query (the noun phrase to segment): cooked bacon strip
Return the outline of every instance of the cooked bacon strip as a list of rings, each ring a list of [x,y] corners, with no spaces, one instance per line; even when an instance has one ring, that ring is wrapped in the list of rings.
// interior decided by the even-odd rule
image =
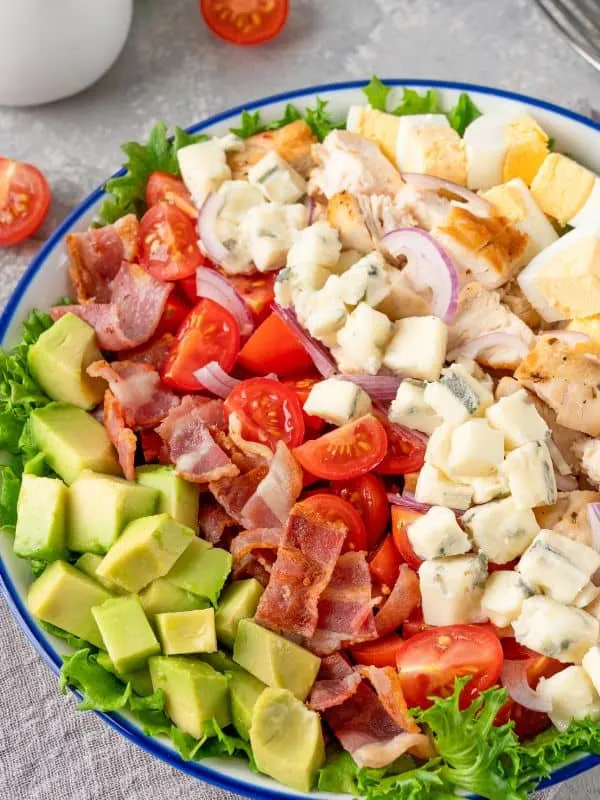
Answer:
[[[237,526],[236,522],[209,493],[201,495],[198,519],[198,524],[201,536],[214,545],[220,545],[225,538],[229,539],[232,533],[234,533]]]
[[[242,435],[242,421],[236,413],[231,413],[228,419],[229,435],[234,444],[248,457],[255,460],[256,464],[261,463],[269,463],[273,457],[273,452],[269,447],[263,444],[244,439]]]
[[[262,564],[254,554],[247,554],[240,562],[237,566],[233,566],[231,577],[233,581],[245,578],[255,578],[262,586],[266,588],[270,579],[270,572],[263,563]]]
[[[315,682],[311,694],[309,704],[313,710],[322,712],[328,709],[342,704],[356,693],[361,682],[361,676],[356,672],[352,671],[346,676],[342,678],[326,680],[319,680]]]
[[[126,479],[135,481],[135,470],[134,466],[137,440],[133,431],[126,426],[120,404],[111,391],[106,389],[104,400],[104,409],[103,422],[110,439],[117,451],[119,462]]]
[[[280,528],[263,528],[246,531],[242,531],[231,541],[230,550],[234,565],[239,565],[245,556],[257,550],[273,550],[277,551],[281,543],[283,530]]]
[[[242,512],[245,506],[267,474],[269,469],[265,466],[259,466],[233,478],[223,478],[210,484],[209,489],[215,498],[225,511],[229,515],[240,524],[242,524]]]
[[[420,606],[421,600],[419,581],[415,572],[406,564],[402,564],[395,584],[387,599],[375,618],[375,623],[378,636],[383,636],[400,627],[417,607]]]
[[[126,425],[132,429],[143,428],[152,428],[159,424],[169,412],[180,404],[181,399],[171,391],[164,388],[158,373],[151,365],[127,361],[116,361],[112,363],[103,360],[92,363],[87,369],[88,376],[104,378],[108,382],[110,389],[119,402]]]
[[[303,481],[303,473],[300,466],[284,442],[279,441],[276,448],[275,453],[269,464],[268,472],[242,510],[240,518],[244,527],[248,529],[264,527],[276,527],[285,524],[292,509],[302,489]]]
[[[341,523],[326,522],[301,503],[297,503],[291,510],[267,588],[260,600],[255,617],[258,623],[279,632],[309,638],[314,634],[318,621],[318,602],[330,580],[346,536],[346,527]]]
[[[121,351],[118,356],[119,360],[123,360],[151,365],[157,370],[161,369],[168,355],[175,338],[171,333],[165,333],[157,339],[143,346],[127,351]]]
[[[398,672],[391,667],[362,666],[358,668],[360,675],[370,681],[386,711],[398,725],[408,732],[421,732],[413,718],[409,714]]]
[[[59,306],[52,308],[51,315],[55,321],[70,312],[78,316],[94,328],[100,347],[105,350],[118,351],[136,347],[146,342],[154,333],[158,325],[171,289],[171,285],[157,280],[139,266],[124,262],[110,285],[110,303],[89,303],[82,305]]]

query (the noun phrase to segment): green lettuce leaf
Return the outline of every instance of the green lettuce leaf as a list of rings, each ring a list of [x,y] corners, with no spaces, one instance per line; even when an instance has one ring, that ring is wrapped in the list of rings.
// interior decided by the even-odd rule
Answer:
[[[263,121],[260,111],[250,112],[246,110],[242,111],[239,127],[231,127],[230,131],[241,138],[246,139],[253,135],[267,131],[277,130],[295,121],[302,119],[307,123],[316,137],[321,141],[334,129],[341,129],[345,127],[345,120],[335,120],[327,109],[328,102],[317,97],[315,108],[308,107],[303,112],[291,103],[287,104],[281,118],[268,123]]]
[[[380,80],[378,76],[373,75],[368,85],[363,87],[362,91],[366,95],[369,105],[378,110],[384,112],[387,110],[387,102],[391,87],[387,86]]]
[[[41,620],[37,622],[46,632],[58,638],[65,640],[69,646],[77,650],[86,649],[91,652],[93,650],[93,646],[76,636],[50,623]],[[40,574],[47,566],[46,562],[36,561],[31,564],[40,565]]]
[[[327,110],[328,102],[317,97],[315,109],[307,108],[305,111],[304,118],[315,136],[322,142],[333,129],[345,129],[345,120],[335,120]]]
[[[10,466],[3,464],[0,468],[0,528],[15,529],[17,518],[17,504],[21,481],[20,476],[14,472]]]
[[[392,113],[399,116],[421,114],[437,114],[444,113],[439,101],[438,93],[432,89],[428,90],[422,95],[415,90],[404,87],[402,99],[399,105],[393,109]]]
[[[243,139],[247,139],[251,136],[266,130],[267,126],[263,123],[260,112],[256,111],[252,113],[244,109],[241,114],[239,127],[235,128],[230,128],[231,133]],[[282,127],[277,121],[271,124],[270,131]]]
[[[480,111],[467,93],[461,93],[455,106],[446,113],[450,124],[459,134],[462,138],[466,128],[470,123],[481,115]]]

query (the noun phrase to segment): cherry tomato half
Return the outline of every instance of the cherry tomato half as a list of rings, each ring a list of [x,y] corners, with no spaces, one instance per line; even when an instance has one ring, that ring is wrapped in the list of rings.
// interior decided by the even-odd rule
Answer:
[[[422,561],[415,553],[407,534],[407,526],[424,515],[418,511],[398,506],[392,506],[392,531],[394,542],[400,554],[405,562],[414,570],[418,570],[422,563]]]
[[[289,11],[289,0],[200,0],[200,7],[203,18],[209,28],[215,35],[224,40],[239,45],[251,45],[263,43],[275,37],[281,30],[286,22]]]
[[[375,470],[381,475],[399,475],[418,471],[423,466],[426,446],[423,440],[416,435],[409,429],[391,423],[385,414],[375,412],[376,416],[385,429],[388,439],[388,453]]]
[[[382,587],[386,587],[391,591],[398,577],[402,560],[396,548],[391,535],[387,535],[369,560],[369,568],[372,575],[379,583]]]
[[[314,368],[312,360],[296,336],[277,314],[272,313],[252,334],[240,352],[238,363],[253,374],[263,375],[274,373],[281,377],[299,374]]]
[[[321,381],[322,377],[318,375],[287,379],[282,382],[294,390],[302,406],[303,406],[314,384]],[[325,427],[325,421],[319,417],[307,414],[303,411],[304,420],[306,429],[318,433]]]
[[[241,295],[252,313],[256,322],[260,324],[269,316],[269,310],[274,300],[274,284],[276,276],[275,272],[264,274],[227,276],[229,280]]]
[[[146,203],[149,208],[161,202],[174,205],[182,211],[193,220],[197,219],[198,215],[198,211],[192,201],[189,193],[182,180],[168,173],[160,172],[154,172],[149,178],[146,189]]]
[[[162,370],[163,381],[172,388],[182,391],[199,391],[204,388],[195,377],[193,372],[212,361],[216,361],[228,373],[233,366],[239,349],[240,336],[239,327],[235,319],[225,308],[209,299],[204,298],[192,309],[181,325]]]
[[[494,723],[497,727],[511,720],[515,723],[515,732],[521,741],[526,741],[546,729],[552,724],[548,715],[542,712],[533,711],[525,708],[509,697],[505,704],[499,711]],[[536,688],[541,678],[549,678],[566,668],[567,665],[529,650],[532,655],[526,659],[527,663],[526,669],[528,682],[532,689]],[[505,658],[509,658],[505,649]]]
[[[193,275],[198,267],[204,263],[204,258],[198,247],[196,230],[193,222],[188,215],[173,205],[161,202],[147,210],[140,223],[141,245],[140,261],[156,279],[165,281],[178,280]]]
[[[50,204],[50,189],[46,179],[39,169],[30,164],[5,158],[0,158],[0,246],[13,245],[25,240],[39,229],[48,212]]]
[[[181,299],[172,291],[167,300],[163,313],[156,331],[154,335],[156,339],[165,334],[176,334],[180,327],[192,308],[190,304]]]
[[[304,440],[304,424],[302,408],[294,391],[278,381],[267,378],[253,378],[239,383],[225,401],[225,409],[227,414],[235,413],[241,420],[243,437],[248,440],[263,443],[275,450],[278,441],[282,440],[290,447],[294,447]]]
[[[501,644],[492,632],[480,626],[472,625],[453,625],[438,627],[418,634],[407,640],[398,653],[397,665],[405,698],[409,707],[429,708],[433,702],[427,698],[433,695],[450,696],[454,690],[455,678],[469,675],[473,676],[462,692],[460,702],[461,708],[466,708],[478,694],[497,683],[502,669],[503,655]]]
[[[194,274],[186,278],[180,279],[177,283],[177,287],[188,300],[188,301],[194,305],[198,302],[199,298],[197,292],[196,279],[196,275]]]
[[[399,635],[393,633],[379,639],[351,648],[351,654],[354,661],[359,664],[364,665],[372,665],[378,667],[396,667],[397,655],[404,641]]]
[[[369,551],[375,548],[379,543],[387,527],[389,516],[389,505],[385,486],[379,477],[371,472],[351,480],[342,482],[333,482],[332,487],[333,492],[351,503],[360,513],[366,527]]]
[[[359,513],[351,504],[339,497],[325,492],[316,492],[302,501],[303,505],[309,507],[329,522],[342,522],[346,525],[348,532],[341,552],[367,550],[367,535],[364,523]]]

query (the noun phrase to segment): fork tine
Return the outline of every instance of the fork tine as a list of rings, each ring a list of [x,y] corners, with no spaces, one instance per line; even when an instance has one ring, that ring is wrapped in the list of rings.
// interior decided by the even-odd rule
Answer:
[[[580,0],[575,4],[569,0],[568,6],[561,0],[535,0],[538,6],[553,23],[567,38],[572,47],[593,66],[600,70],[600,26],[596,21],[600,22],[597,6],[593,11],[593,16],[582,8],[582,3],[587,3],[587,0]]]
[[[572,27],[574,31],[580,35],[584,40],[588,40],[593,32],[600,37],[600,27],[582,7],[581,0],[579,0],[579,4],[572,3],[571,0],[553,0],[554,5],[559,12]],[[591,44],[599,44],[592,40]]]

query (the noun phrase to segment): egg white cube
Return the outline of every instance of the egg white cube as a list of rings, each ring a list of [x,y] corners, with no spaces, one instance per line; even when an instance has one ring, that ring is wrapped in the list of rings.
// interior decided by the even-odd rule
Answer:
[[[596,691],[600,693],[600,644],[596,644],[586,653],[582,660],[582,666],[585,671],[592,682]]]
[[[465,510],[471,505],[473,490],[470,486],[456,483],[447,478],[444,473],[429,463],[425,463],[419,473],[415,490],[415,496],[418,502],[449,507],[454,509]]]
[[[596,177],[594,183],[592,190],[587,199],[579,211],[569,220],[569,224],[573,227],[595,226],[600,218],[600,178]]]
[[[445,359],[447,345],[448,329],[445,323],[437,317],[431,316],[409,317],[395,322],[393,336],[385,351],[383,362],[386,367],[396,373],[409,377],[424,380],[434,380],[438,378]]]
[[[486,383],[479,381],[468,372],[462,364],[455,363],[443,370],[440,379],[427,385],[424,395],[425,400],[444,421],[457,425],[472,417],[481,416],[484,412],[493,402],[493,395],[491,389]]]
[[[177,159],[183,182],[188,190],[195,204],[200,207],[210,192],[216,191],[223,182],[231,179],[231,171],[227,163],[226,154],[223,148],[216,139],[209,140],[192,144],[181,148],[177,152]]]
[[[438,506],[434,506],[421,517],[407,527],[407,535],[415,553],[420,559],[425,560],[460,555],[467,553],[471,550],[471,543],[468,536],[457,523],[455,514],[448,508]]]
[[[486,410],[485,415],[490,425],[504,435],[506,449],[511,450],[533,441],[544,441],[549,437],[550,433],[548,426],[537,410],[525,389],[521,389],[516,392],[500,399]]]
[[[394,423],[418,430],[429,435],[441,424],[442,420],[425,401],[424,397],[425,389],[425,382],[407,378],[401,382],[395,398],[392,402],[388,414],[389,418]]]
[[[552,707],[549,716],[555,727],[560,731],[566,731],[573,720],[589,718],[594,721],[600,719],[600,696],[588,674],[582,666],[571,666],[548,678],[541,678],[536,690],[540,697],[549,701]]]
[[[481,604],[482,610],[493,624],[499,628],[504,628],[509,626],[519,617],[524,601],[535,594],[534,590],[526,584],[521,575],[516,572],[508,570],[500,570],[489,575],[483,594]]]
[[[455,472],[462,476],[476,476],[484,477],[493,475],[503,462],[504,456],[504,437],[502,433],[490,427],[485,419],[475,419],[466,421],[453,430],[452,434],[448,465],[451,473]]]
[[[457,624],[475,624],[485,622],[488,618],[480,606],[487,577],[487,561],[482,554],[473,554],[424,561],[418,570],[422,602],[423,618],[426,624],[438,626]]]
[[[314,263],[327,268],[332,267],[338,262],[341,250],[341,244],[337,230],[324,221],[318,221],[304,229],[297,235],[293,244],[288,253],[287,266],[306,263]]]
[[[502,470],[507,477],[511,494],[516,505],[521,508],[533,508],[545,505],[553,505],[557,499],[557,491],[556,480],[552,460],[547,446],[544,442],[534,441],[521,446],[508,453],[502,466]]]
[[[273,202],[282,203],[296,203],[307,191],[307,182],[297,171],[274,150],[265,155],[261,160],[248,169],[248,179],[251,184],[258,186],[267,198]]]
[[[466,511],[462,520],[464,526],[476,545],[493,563],[502,564],[508,563],[522,554],[532,542],[539,531],[539,526],[531,509],[519,509],[509,497],[477,506]],[[524,576],[529,583],[528,576]]]
[[[353,419],[357,418],[369,413],[372,409],[372,404],[369,395],[359,386],[351,382],[335,378],[330,378],[313,385],[303,407],[305,412],[310,415],[317,416],[334,425],[341,426]]]

